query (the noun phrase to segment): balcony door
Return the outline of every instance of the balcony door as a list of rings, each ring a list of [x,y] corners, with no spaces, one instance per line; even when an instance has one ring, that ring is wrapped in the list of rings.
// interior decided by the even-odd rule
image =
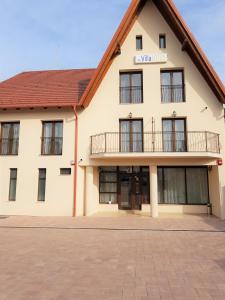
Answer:
[[[164,119],[163,122],[163,150],[166,152],[185,152],[187,151],[186,126],[186,120],[184,119]]]
[[[120,152],[143,152],[143,120],[139,120],[135,119],[137,120],[120,120]]]

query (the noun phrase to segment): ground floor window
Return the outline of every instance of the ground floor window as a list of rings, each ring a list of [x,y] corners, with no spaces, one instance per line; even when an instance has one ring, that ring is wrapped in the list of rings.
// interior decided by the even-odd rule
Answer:
[[[159,167],[158,170],[158,188],[159,204],[175,204],[204,205],[209,203],[208,177],[208,171],[206,167]]]
[[[103,204],[109,204],[109,203],[113,204],[117,203],[117,168],[115,167],[104,167],[100,168],[100,203]]]
[[[44,203],[45,199],[46,185],[46,169],[39,169],[38,187],[38,201],[43,201]]]
[[[150,204],[149,189],[149,167],[134,166],[136,167],[128,166],[120,167],[100,167],[99,178],[100,204],[118,204],[121,209],[140,209],[142,204]]]
[[[17,169],[13,168],[14,169],[10,169],[10,176],[9,193],[9,201],[16,201],[16,196],[17,180]]]

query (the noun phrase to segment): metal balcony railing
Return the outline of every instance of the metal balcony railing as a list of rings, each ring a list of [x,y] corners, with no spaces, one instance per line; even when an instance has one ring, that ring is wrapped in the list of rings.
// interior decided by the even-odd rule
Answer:
[[[44,155],[62,155],[63,138],[62,137],[46,138],[42,137],[44,138],[41,138],[42,143],[41,148],[41,154]]]
[[[166,152],[176,153],[179,152],[203,152],[220,153],[220,146],[219,135],[215,133],[209,132],[204,132],[197,131],[193,132],[144,132],[146,133],[139,132],[129,133],[109,132],[91,136],[91,154],[112,153],[129,153]]]
[[[19,138],[1,138],[0,141],[0,155],[18,155]]]
[[[185,89],[184,85],[161,85],[161,99],[163,103],[167,103],[172,102],[176,103],[177,102],[184,102],[185,100]]]

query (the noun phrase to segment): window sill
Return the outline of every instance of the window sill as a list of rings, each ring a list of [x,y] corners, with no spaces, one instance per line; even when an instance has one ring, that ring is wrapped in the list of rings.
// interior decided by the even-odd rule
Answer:
[[[144,104],[144,102],[139,102],[141,103],[118,103],[121,105],[126,105],[124,106],[131,105],[137,105]]]

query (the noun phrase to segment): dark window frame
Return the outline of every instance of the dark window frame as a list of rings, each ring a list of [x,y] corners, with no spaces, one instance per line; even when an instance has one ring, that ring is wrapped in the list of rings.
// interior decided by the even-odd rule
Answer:
[[[10,175],[9,190],[9,194],[8,199],[10,202],[14,202],[16,201],[17,185],[17,172],[18,172],[17,168],[10,168]],[[15,182],[15,193],[14,198],[9,197],[11,196],[11,190],[13,182],[14,180]],[[13,173],[14,171],[16,175],[14,176],[13,177]]]
[[[101,202],[101,194],[117,194],[117,198],[116,203],[111,203],[111,205],[119,205],[120,203],[120,174],[122,174],[124,172],[119,169],[123,166],[113,166],[115,169],[113,171],[109,171],[109,170],[104,171],[104,166],[103,166],[99,168],[99,204],[104,205],[109,205],[109,203],[105,203]],[[130,166],[131,170],[131,173],[140,174],[142,179],[142,183],[143,183],[143,179],[145,176],[147,177],[148,183],[148,189],[150,193],[150,189],[149,181],[150,173],[149,167],[145,166],[138,166],[140,169],[140,171],[139,172],[135,172],[134,170],[137,166]],[[100,192],[101,190],[101,184],[104,183],[116,183],[117,185],[117,192]],[[103,173],[116,174],[117,181],[101,181],[101,174]],[[149,192],[147,195],[147,201],[143,202],[143,197],[142,200],[142,205],[145,204],[149,205],[150,203],[150,194]],[[144,171],[147,167],[148,171]],[[148,175],[146,176],[146,172]]]
[[[103,202],[101,200],[101,194],[110,194],[117,195],[116,198],[116,203],[111,203],[111,205],[118,205],[118,179],[119,181],[118,174],[118,167],[116,167],[114,171],[105,170],[105,171],[100,168],[99,175],[99,204],[104,205],[109,205],[109,203]],[[117,188],[116,186],[117,191],[115,192],[101,192],[101,185],[104,184],[108,184],[106,183],[113,184],[111,183],[116,184]],[[103,174],[116,174],[116,181],[109,181],[101,180],[101,175]],[[104,168],[103,166],[102,168]]]
[[[128,133],[130,134],[129,143],[129,149],[128,153],[143,153],[144,151],[144,122],[143,118],[133,118],[131,119],[119,119],[119,134],[120,138],[119,143],[119,149],[123,154],[122,150],[121,141],[121,137],[123,133],[121,129],[121,126],[122,122],[129,122],[129,131]],[[141,123],[141,132],[139,133],[142,133],[142,151],[134,152],[133,149],[133,133],[136,133],[132,131],[132,122],[136,122],[134,121],[140,121]]]
[[[184,69],[180,68],[179,69],[175,68],[177,69],[161,69],[160,72],[161,91],[161,103],[165,104],[172,103],[185,103],[186,101],[185,81],[185,78]],[[175,99],[176,98],[172,97],[172,92],[171,94],[171,98],[169,102],[163,101],[163,88],[166,86],[171,89],[172,89],[177,86],[173,84],[173,74],[175,73],[182,73],[182,85],[181,83],[182,91],[182,101],[175,101]],[[162,82],[162,78],[161,78],[163,73],[171,74],[170,75],[170,84],[168,85],[163,85]]]
[[[42,129],[41,146],[41,155],[44,156],[62,156],[63,154],[63,130],[64,124],[63,120],[51,120],[49,121],[42,121]],[[45,139],[47,139],[47,137],[44,136],[44,125],[48,123],[52,123],[52,133],[51,137],[49,137],[50,140],[51,138],[51,145],[49,153],[45,153],[44,148],[45,143]],[[55,137],[55,127],[57,123],[63,124],[62,125],[62,137]],[[61,140],[61,149],[60,153],[55,153],[55,146],[54,142],[56,138],[62,139]]]
[[[137,35],[136,38],[136,50],[139,51],[143,50],[143,36],[141,35]],[[140,44],[140,48],[139,46]]]
[[[60,168],[60,176],[69,176],[73,173],[72,172],[71,168]]]
[[[10,126],[14,125],[18,125],[19,129],[19,133],[20,135],[20,122],[18,121],[9,121],[5,122],[1,122],[0,124],[1,126],[0,141],[0,155],[3,156],[18,156],[19,150],[19,135],[17,139],[12,135],[10,135],[6,138],[4,138],[5,139],[9,141],[10,141],[9,146],[7,143],[7,153],[3,153],[3,146],[2,142],[3,142],[3,126],[6,125],[10,125]],[[16,149],[14,154],[13,152],[13,143],[16,142]],[[12,132],[13,131],[9,132],[12,133]]]
[[[45,202],[46,200],[46,184],[47,172],[46,168],[39,168],[38,171],[39,172],[38,175],[38,192],[37,201],[40,202]],[[44,181],[44,198],[41,198],[40,195],[41,181]],[[42,178],[41,173],[43,171],[44,171],[44,175]]]
[[[166,36],[166,34],[159,34],[159,48],[162,49],[166,49],[167,45]],[[163,39],[163,47],[161,43],[161,42]]]
[[[159,198],[158,200],[159,205],[173,205],[196,206],[206,206],[211,203],[210,202],[209,183],[209,178],[208,167],[206,166],[160,166],[156,169],[162,169],[162,180],[163,194],[162,192],[163,198],[161,203],[160,200]],[[165,202],[164,193],[165,187],[164,170],[167,169],[184,169],[185,173],[185,203],[167,203]],[[205,169],[207,172],[207,176],[208,196],[207,203],[204,204],[200,203],[188,203],[188,199],[187,190],[188,190],[187,183],[187,169]],[[158,171],[157,174],[158,176]],[[159,190],[158,191],[159,193]]]
[[[165,152],[164,143],[164,133],[166,133],[163,128],[164,128],[163,123],[165,121],[172,121],[172,131],[171,131],[173,138],[173,148],[172,152],[174,153],[175,151],[176,153],[180,151],[176,151],[176,133],[180,133],[175,131],[175,122],[180,120],[184,121],[184,125],[185,143],[185,151],[181,151],[184,152],[188,152],[188,142],[187,125],[187,118],[185,117],[179,117],[171,118],[173,117],[168,118],[164,117],[166,118],[162,118],[162,143],[164,152]]]
[[[120,71],[119,75],[120,77],[120,104],[143,104],[144,102],[143,95],[144,97],[143,86],[143,71],[141,70],[136,70],[132,71]],[[139,102],[133,102],[133,97],[134,99],[132,92],[133,90],[131,89],[135,88],[139,88],[140,87],[141,91],[141,101]],[[139,74],[141,75],[141,79],[140,86],[135,86],[132,85],[132,75],[136,75],[134,74]],[[127,88],[128,89],[130,94],[129,98],[129,102],[126,102],[122,101],[122,90],[123,88]],[[122,75],[129,75],[129,86],[127,87],[122,87],[121,84]]]

